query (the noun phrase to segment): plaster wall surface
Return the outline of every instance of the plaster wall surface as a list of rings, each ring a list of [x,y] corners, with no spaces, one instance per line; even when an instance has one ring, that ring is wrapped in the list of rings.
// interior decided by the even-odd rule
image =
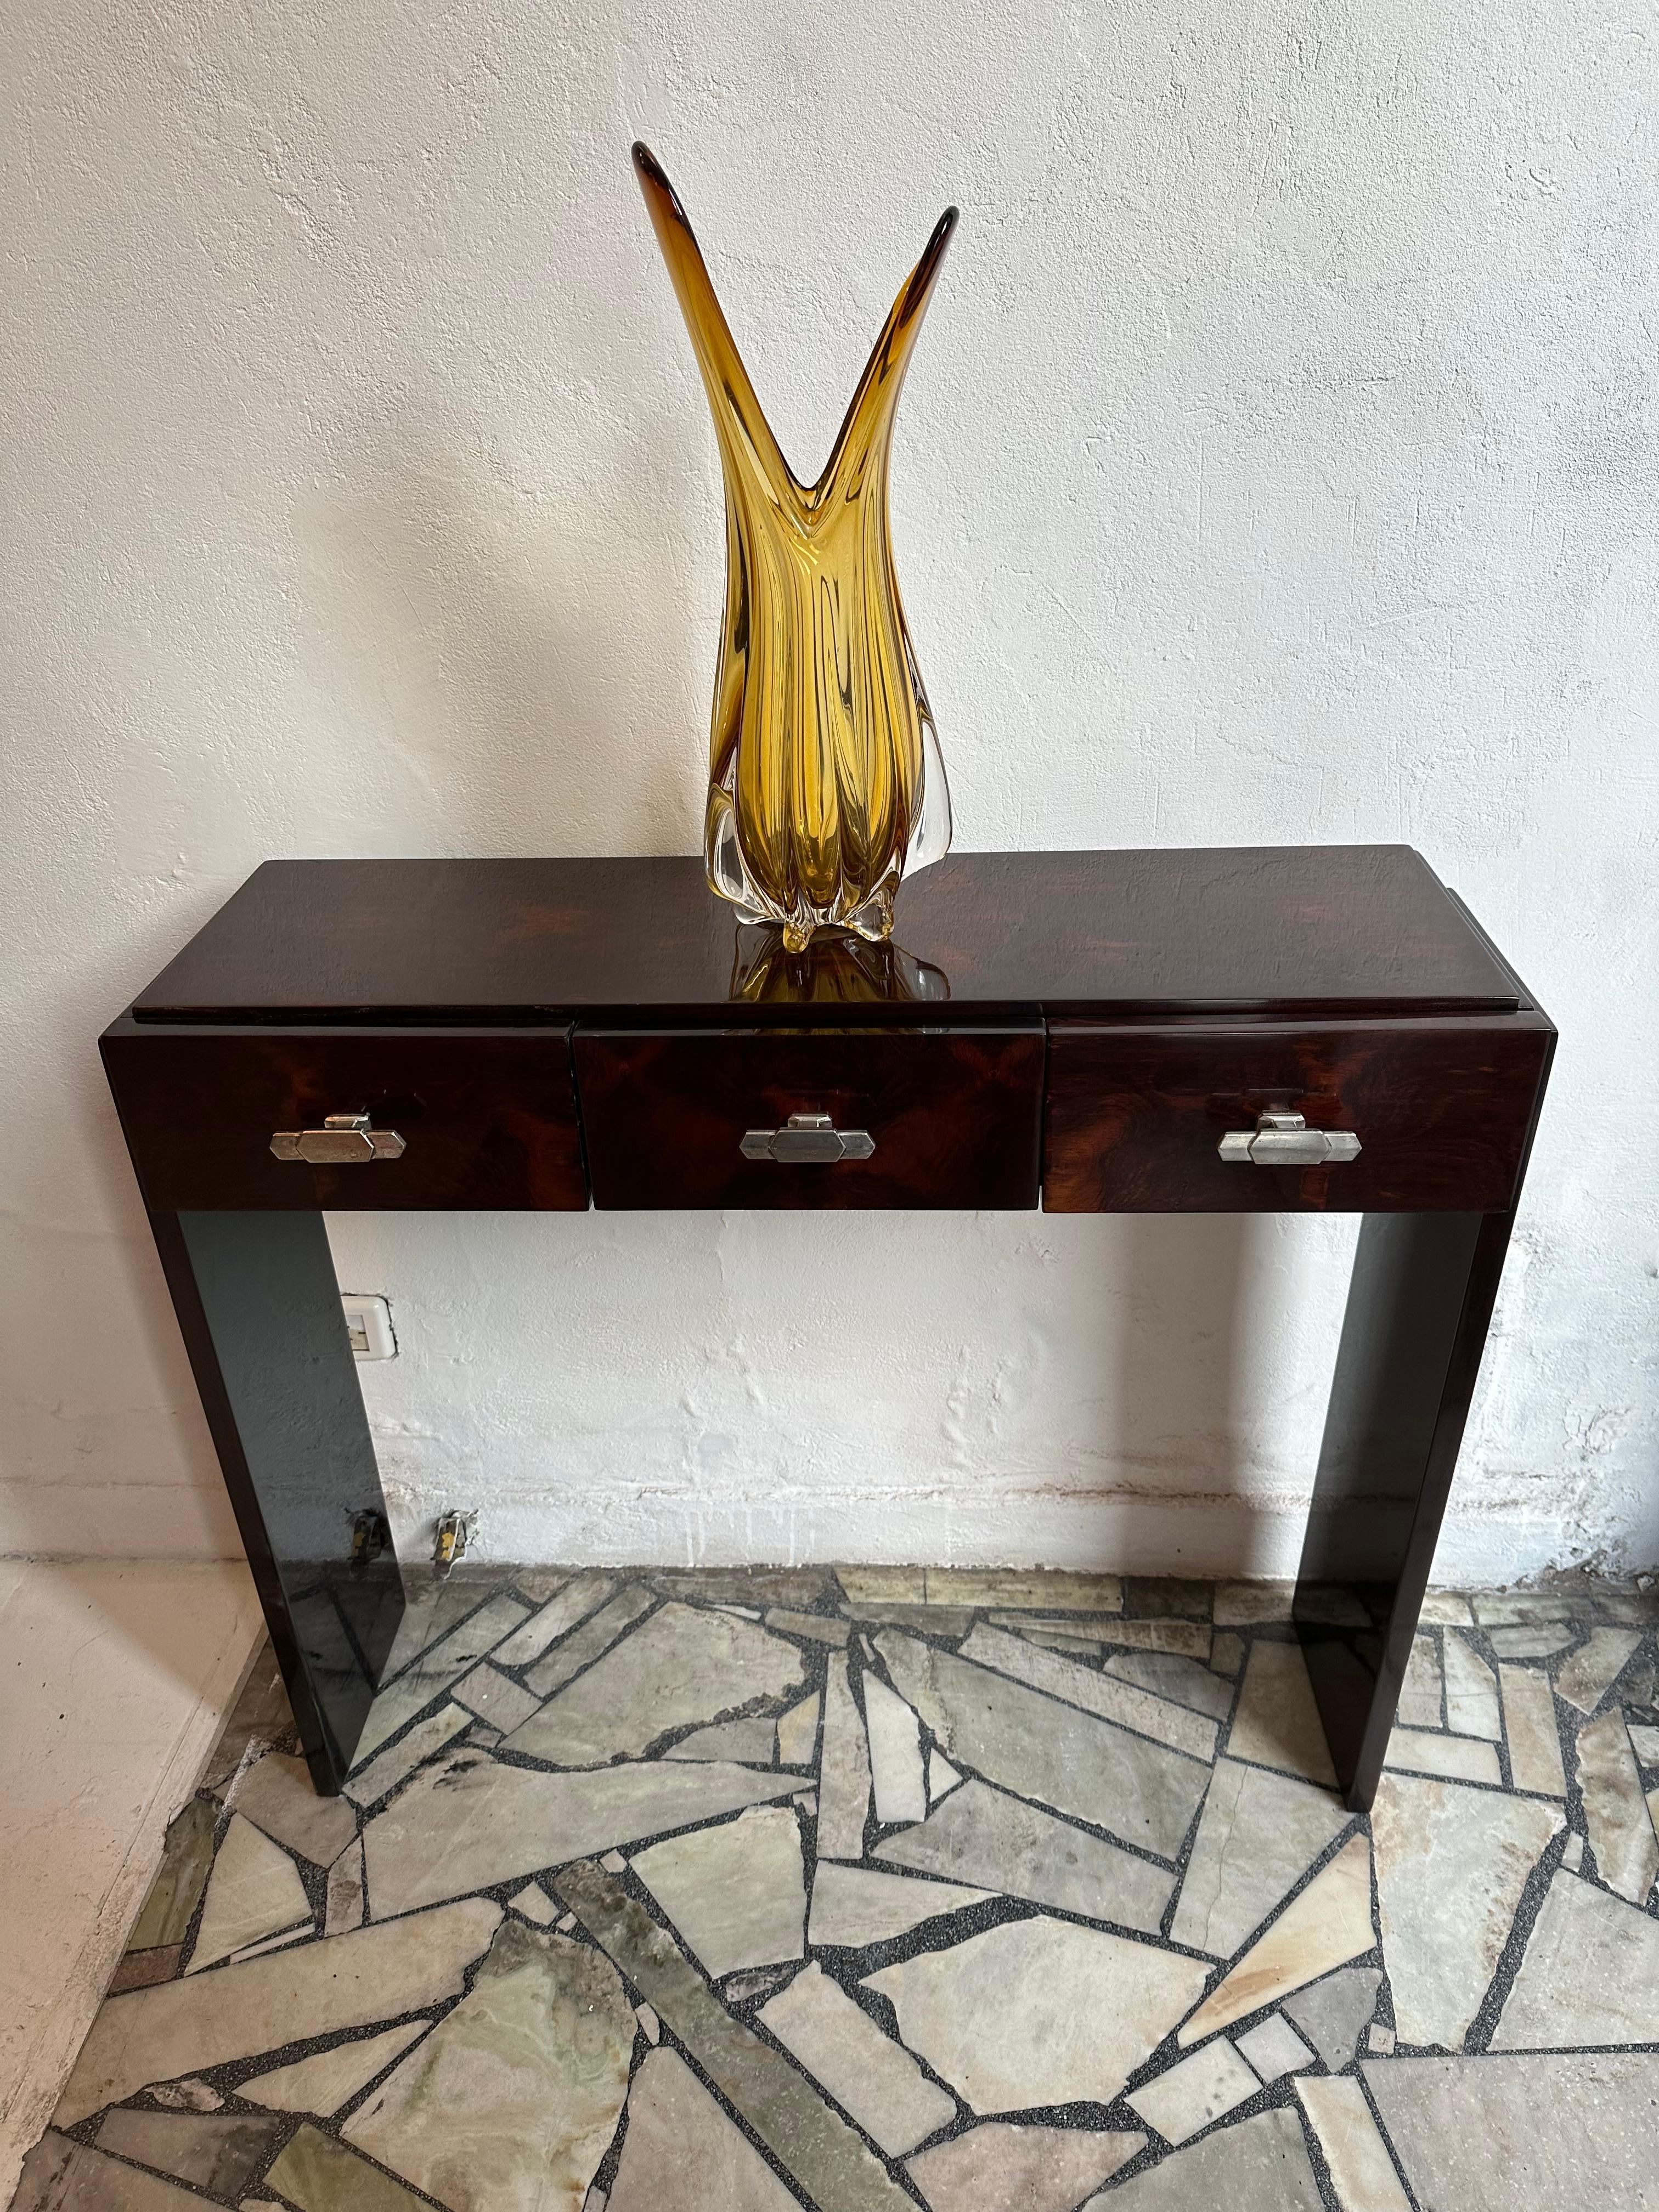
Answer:
[[[1649,8],[1529,0],[976,4],[836,8],[468,0],[308,8],[16,0],[0,23],[0,513],[5,866],[0,872],[0,1550],[216,1554],[236,1545],[95,1055],[96,1032],[260,859],[280,855],[695,850],[722,554],[718,471],[701,391],[626,158],[643,135],[679,183],[785,450],[814,474],[884,310],[945,203],[964,216],[902,407],[893,492],[899,567],[966,848],[1392,840],[1413,842],[1467,898],[1562,1025],[1555,1077],[1437,1574],[1494,1580],[1565,1561],[1659,1558],[1659,1118],[1653,978],[1659,933],[1659,414],[1655,394],[1659,58]],[[364,1380],[404,1543],[447,1504],[478,1507],[482,1548],[519,1557],[991,1559],[1273,1571],[1292,1556],[1337,1330],[1352,1224],[971,1218],[394,1218],[333,1222],[343,1285],[390,1295],[403,1352]]]

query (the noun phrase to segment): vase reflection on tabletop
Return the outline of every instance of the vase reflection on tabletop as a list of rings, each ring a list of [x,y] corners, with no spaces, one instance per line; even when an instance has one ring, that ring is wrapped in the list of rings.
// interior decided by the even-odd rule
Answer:
[[[793,476],[763,413],[674,189],[647,147],[636,143],[633,160],[691,338],[714,422],[724,481],[726,516],[726,585],[712,721],[704,854],[711,889],[737,907],[741,920],[777,924],[787,951],[799,951],[820,931],[850,931],[874,941],[889,936],[900,878],[942,857],[951,842],[951,805],[933,725],[904,620],[891,551],[887,481],[895,414],[904,374],[957,218],[954,207],[941,217],[878,336],[820,478],[809,489]]]

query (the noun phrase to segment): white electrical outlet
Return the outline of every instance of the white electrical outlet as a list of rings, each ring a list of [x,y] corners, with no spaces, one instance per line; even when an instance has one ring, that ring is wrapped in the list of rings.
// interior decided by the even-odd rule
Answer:
[[[353,1354],[360,1361],[387,1359],[396,1357],[398,1349],[387,1300],[380,1295],[343,1294],[341,1301]]]

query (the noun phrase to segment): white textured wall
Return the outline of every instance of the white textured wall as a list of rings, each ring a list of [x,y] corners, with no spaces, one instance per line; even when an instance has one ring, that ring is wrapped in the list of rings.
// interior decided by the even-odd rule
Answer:
[[[249,2],[15,0],[0,18],[0,437],[5,804],[0,894],[3,1544],[14,1549],[214,1550],[234,1543],[95,1059],[95,1032],[260,858],[279,854],[687,851],[695,848],[721,551],[717,471],[702,398],[626,158],[642,133],[682,186],[786,450],[815,470],[896,283],[947,199],[965,215],[902,408],[895,495],[902,574],[967,847],[1405,839],[1466,895],[1562,1024],[1563,1047],[1439,1571],[1445,1577],[1659,1555],[1656,776],[1659,75],[1651,7],[1415,2],[822,6]],[[480,1506],[487,1548],[558,1557],[938,1556],[1276,1566],[1287,1559],[1315,1448],[1352,1230],[1338,1223],[731,1217],[336,1221],[343,1281],[392,1296],[405,1352],[367,1381],[404,1525],[448,1503]]]

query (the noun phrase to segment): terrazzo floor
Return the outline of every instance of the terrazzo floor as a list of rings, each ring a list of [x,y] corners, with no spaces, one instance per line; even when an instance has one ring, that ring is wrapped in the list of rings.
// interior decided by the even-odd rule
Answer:
[[[181,2212],[203,2203],[301,2212],[1201,2212],[1659,2207],[1659,1592],[1609,1582],[1429,1601],[1373,1818],[1352,1819],[1338,1802],[1283,1586],[934,1570],[564,1573],[544,1570],[428,1586],[413,1604],[345,1796],[312,1794],[267,1650],[168,1843],[122,1964],[14,2200],[15,2212]]]

